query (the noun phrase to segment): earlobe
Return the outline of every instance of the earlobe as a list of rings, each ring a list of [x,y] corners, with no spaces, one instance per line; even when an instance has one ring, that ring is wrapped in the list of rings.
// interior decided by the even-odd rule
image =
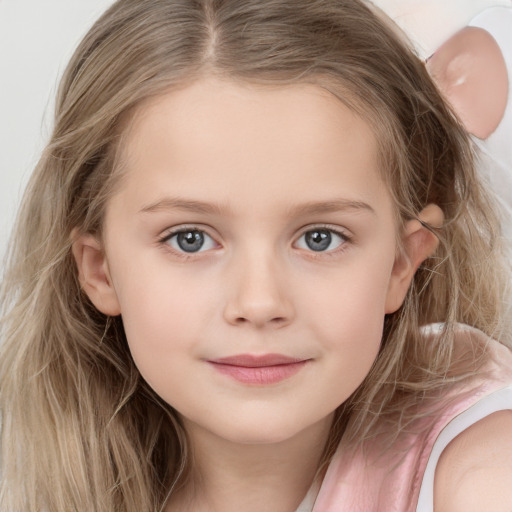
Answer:
[[[100,243],[97,238],[90,234],[78,234],[75,230],[72,235],[72,252],[77,266],[79,277],[79,281],[84,291],[97,309],[106,315],[112,316],[116,316],[121,313],[119,303],[117,297],[110,275],[106,258]]]
[[[419,214],[418,218],[407,222],[404,229],[402,247],[396,257],[392,271],[386,299],[386,314],[393,313],[401,307],[416,271],[423,261],[434,253],[439,243],[438,237],[430,228],[437,229],[441,227],[444,219],[443,211],[436,205],[430,204]]]

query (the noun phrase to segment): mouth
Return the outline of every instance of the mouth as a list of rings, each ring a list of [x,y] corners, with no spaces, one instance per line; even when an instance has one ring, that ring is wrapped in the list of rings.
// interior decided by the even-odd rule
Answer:
[[[291,377],[300,371],[311,359],[307,359],[293,358],[278,354],[254,355],[244,354],[207,361],[216,371],[233,379],[245,384],[260,385],[268,385],[277,383]]]

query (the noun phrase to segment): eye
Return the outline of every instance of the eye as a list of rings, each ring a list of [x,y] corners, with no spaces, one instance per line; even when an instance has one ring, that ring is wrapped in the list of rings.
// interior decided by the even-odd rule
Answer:
[[[195,253],[205,251],[217,247],[216,243],[208,234],[203,231],[195,229],[185,229],[172,233],[162,241],[178,252]]]
[[[348,237],[331,229],[323,228],[317,228],[305,232],[298,240],[296,244],[298,248],[302,249],[311,250],[315,252],[323,252],[335,250],[348,240]]]

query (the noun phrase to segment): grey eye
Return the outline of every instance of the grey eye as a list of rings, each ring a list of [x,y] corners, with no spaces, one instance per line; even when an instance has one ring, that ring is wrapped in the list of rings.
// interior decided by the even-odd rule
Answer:
[[[199,230],[190,229],[178,232],[168,238],[167,242],[174,250],[190,253],[194,253],[210,249],[215,247],[215,243],[211,237],[204,232]]]
[[[335,249],[341,245],[345,240],[341,235],[329,229],[324,228],[320,228],[307,231],[300,237],[297,243],[298,248],[311,250],[317,252],[322,252]]]

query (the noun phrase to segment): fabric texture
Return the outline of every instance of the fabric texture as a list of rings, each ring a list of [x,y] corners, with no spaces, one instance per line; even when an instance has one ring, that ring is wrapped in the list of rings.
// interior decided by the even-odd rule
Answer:
[[[464,350],[465,346],[472,347],[475,342],[484,346],[488,358],[475,376],[449,386],[433,409],[431,402],[423,412],[420,405],[418,413],[425,414],[409,429],[399,434],[391,449],[384,452],[378,436],[363,443],[358,451],[350,454],[342,441],[328,468],[312,510],[312,512],[432,512],[433,502],[433,480],[436,464],[445,446],[462,431],[488,415],[501,410],[512,409],[512,352],[505,346],[487,337],[479,331],[462,325],[456,336],[458,348]]]

